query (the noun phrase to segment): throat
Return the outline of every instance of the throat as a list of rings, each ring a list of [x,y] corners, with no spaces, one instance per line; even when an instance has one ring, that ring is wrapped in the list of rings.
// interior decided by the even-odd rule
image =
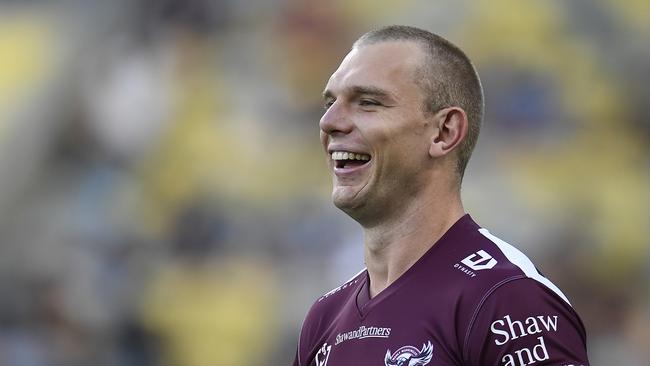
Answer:
[[[400,222],[394,225],[381,225],[371,229],[364,228],[364,240],[365,260],[371,282],[369,287],[371,298],[388,287],[397,280],[416,264],[440,239],[458,219],[454,216],[451,220],[436,220]]]

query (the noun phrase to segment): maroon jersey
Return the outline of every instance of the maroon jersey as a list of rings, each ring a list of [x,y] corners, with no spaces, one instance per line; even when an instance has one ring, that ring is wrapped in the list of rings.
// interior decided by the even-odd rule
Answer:
[[[294,366],[413,366],[570,365],[588,365],[584,326],[564,294],[552,283],[540,274],[524,254],[477,225],[469,215],[465,215],[448,230],[418,261],[393,283],[372,299],[369,295],[369,279],[366,269],[343,285],[322,296],[310,309],[302,327]]]

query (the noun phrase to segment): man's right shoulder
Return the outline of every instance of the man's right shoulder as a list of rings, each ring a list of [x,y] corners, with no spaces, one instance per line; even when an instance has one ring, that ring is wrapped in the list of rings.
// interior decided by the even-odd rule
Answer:
[[[323,315],[331,313],[335,313],[341,309],[349,300],[355,300],[356,290],[360,286],[361,286],[367,275],[367,271],[365,268],[339,286],[329,291],[318,298],[311,307],[309,313],[317,313]]]
[[[317,303],[326,302],[324,303],[332,302],[341,301],[342,298],[347,298],[346,293],[349,293],[354,288],[358,287],[354,285],[359,285],[365,277],[367,272],[367,268],[365,268],[359,272],[341,285],[331,290],[320,297],[316,302]]]
[[[363,285],[367,275],[367,271],[365,268],[341,285],[329,291],[318,298],[313,304],[309,310],[304,320],[300,336],[311,340],[316,334],[320,334],[326,331],[326,327],[330,326],[342,311],[349,306],[355,306],[357,290]]]

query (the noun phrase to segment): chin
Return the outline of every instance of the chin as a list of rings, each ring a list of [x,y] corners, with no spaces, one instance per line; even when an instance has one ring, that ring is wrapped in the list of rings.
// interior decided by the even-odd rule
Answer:
[[[359,197],[358,196],[359,191],[351,192],[348,186],[346,189],[335,189],[332,194],[332,200],[335,206],[340,209],[345,211],[348,210],[353,209],[358,206]]]
[[[333,203],[336,207],[344,212],[349,216],[355,220],[358,221],[364,216],[363,212],[365,207],[365,197],[358,193],[362,193],[358,191],[352,192],[337,192],[335,191],[332,195],[332,199]]]
[[[342,197],[337,195],[333,195],[332,197],[332,201],[335,206],[340,209],[344,211],[354,208],[355,204],[354,206],[353,200],[348,197]]]

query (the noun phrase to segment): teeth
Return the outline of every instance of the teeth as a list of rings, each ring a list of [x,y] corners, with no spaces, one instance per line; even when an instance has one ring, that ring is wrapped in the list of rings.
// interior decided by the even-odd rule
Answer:
[[[368,161],[370,160],[370,156],[366,154],[361,154],[349,152],[341,151],[335,151],[331,153],[331,158],[334,160],[353,160]]]

